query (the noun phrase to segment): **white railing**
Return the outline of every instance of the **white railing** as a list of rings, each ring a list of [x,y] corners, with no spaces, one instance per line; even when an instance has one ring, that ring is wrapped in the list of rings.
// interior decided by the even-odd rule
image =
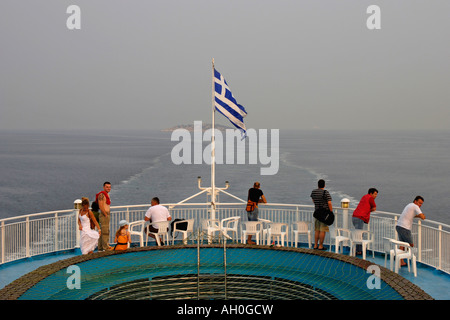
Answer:
[[[78,210],[69,210],[55,211],[9,218],[0,220],[0,264],[38,255],[74,249],[79,247]],[[427,220],[423,222],[419,220],[413,226],[413,235],[418,261],[450,274],[450,226],[436,222]],[[313,221],[313,206],[290,204],[261,204],[259,208],[259,217],[273,221],[286,223],[290,225],[296,221]],[[399,215],[394,213],[377,211],[371,215],[370,224],[365,227],[374,233],[375,243],[375,251],[383,252],[383,238],[396,238],[397,234],[395,230],[396,221]],[[194,229],[200,228],[202,219],[209,218],[211,207],[209,203],[184,203],[180,204],[162,204],[168,207],[173,219],[195,219]],[[138,220],[143,220],[149,204],[141,205],[119,206],[111,207],[110,242],[114,242],[114,235],[120,220],[124,219],[130,222]],[[234,216],[240,216],[242,220],[247,221],[243,203],[218,203],[216,207],[216,219],[222,219]],[[345,209],[339,208],[334,210],[336,215],[334,227],[352,229],[351,216],[353,209]],[[329,232],[325,243],[330,244]],[[132,240],[137,242],[137,238]]]
[[[72,249],[76,248],[76,236],[78,227],[73,210],[65,210],[61,211],[55,211],[8,218],[0,220],[0,264],[37,255]]]

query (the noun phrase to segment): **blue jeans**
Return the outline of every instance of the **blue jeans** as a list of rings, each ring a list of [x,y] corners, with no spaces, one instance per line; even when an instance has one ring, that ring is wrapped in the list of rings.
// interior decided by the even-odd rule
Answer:
[[[400,241],[409,243],[410,245],[413,244],[412,234],[410,230],[404,228],[399,226],[396,226],[396,230],[398,234],[398,237]]]
[[[258,221],[258,209],[256,206],[255,209],[253,211],[249,212],[247,212],[248,216],[248,221]]]
[[[356,229],[363,230],[364,225],[364,221],[359,218],[355,217],[352,217],[352,222],[355,228]],[[362,250],[362,246],[361,244],[357,244],[356,247],[356,252],[361,252]]]

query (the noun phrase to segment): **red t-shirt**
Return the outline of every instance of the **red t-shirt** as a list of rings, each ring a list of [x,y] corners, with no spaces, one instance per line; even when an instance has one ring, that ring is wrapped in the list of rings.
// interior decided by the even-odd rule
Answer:
[[[361,199],[357,207],[354,211],[353,213],[353,217],[355,217],[359,218],[365,222],[366,223],[368,223],[370,218],[371,209],[376,206],[374,198],[369,194],[365,194]]]

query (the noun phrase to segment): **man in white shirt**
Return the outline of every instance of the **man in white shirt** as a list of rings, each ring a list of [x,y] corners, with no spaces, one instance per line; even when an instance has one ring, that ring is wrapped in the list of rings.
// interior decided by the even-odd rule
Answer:
[[[171,221],[172,219],[169,212],[167,208],[159,204],[159,199],[158,197],[154,197],[151,201],[151,206],[147,211],[144,218],[145,221],[149,221],[153,223],[163,221]],[[150,224],[148,227],[148,231],[157,233],[158,231],[158,227],[159,226]],[[149,233],[148,235],[153,238],[156,239],[154,235]]]
[[[412,247],[414,246],[413,241],[411,230],[412,230],[413,218],[419,218],[425,221],[425,215],[421,212],[421,207],[424,202],[424,197],[418,196],[414,199],[413,203],[409,203],[404,209],[398,220],[396,228],[398,235],[400,241],[409,243]],[[406,265],[405,261],[401,261],[401,266]]]

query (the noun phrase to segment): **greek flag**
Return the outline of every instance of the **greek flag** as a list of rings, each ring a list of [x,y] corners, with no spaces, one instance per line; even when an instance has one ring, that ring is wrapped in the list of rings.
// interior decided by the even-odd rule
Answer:
[[[241,131],[243,140],[246,136],[246,128],[243,119],[247,114],[247,113],[244,107],[236,102],[236,100],[233,96],[225,80],[221,74],[214,68],[215,99],[215,109],[221,113],[237,128]]]

